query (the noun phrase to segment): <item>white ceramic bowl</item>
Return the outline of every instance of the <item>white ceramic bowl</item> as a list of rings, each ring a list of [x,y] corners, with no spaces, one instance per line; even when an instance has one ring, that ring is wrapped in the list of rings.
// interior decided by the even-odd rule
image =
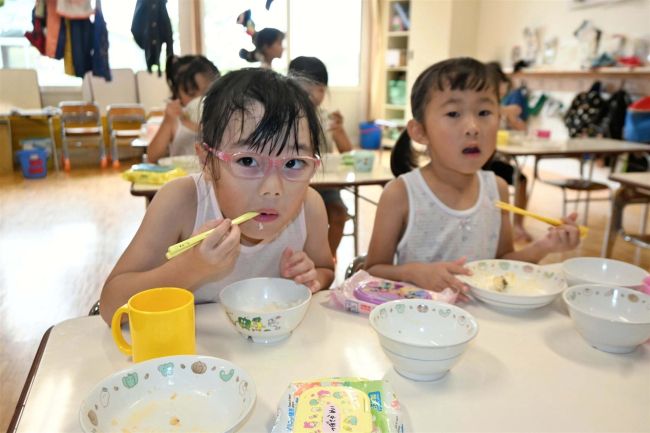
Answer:
[[[601,284],[621,287],[638,288],[643,284],[643,279],[648,276],[648,272],[636,266],[620,261],[611,259],[596,257],[581,257],[565,260],[562,267],[570,286],[581,284]]]
[[[437,301],[418,299],[400,299],[381,304],[372,310],[369,317],[370,325],[377,333],[381,346],[398,373],[410,379],[423,381],[436,380],[444,376],[463,354],[468,344],[478,333],[478,325],[474,318],[466,311],[458,307]]]
[[[483,260],[467,263],[466,267],[472,271],[472,276],[459,275],[458,278],[469,285],[472,293],[475,297],[484,302],[501,308],[523,310],[539,308],[549,304],[566,288],[567,284],[562,273],[547,269],[543,267],[525,262],[509,260]],[[502,276],[509,283],[503,291],[497,291],[496,284]]]
[[[256,396],[254,383],[245,371],[228,361],[214,357],[191,355],[181,355],[148,360],[116,373],[99,382],[89,393],[81,404],[79,417],[82,429],[85,433],[128,431],[144,431],[167,432],[192,431],[233,432],[244,420],[253,407]]]
[[[169,166],[182,169],[188,173],[197,173],[201,171],[201,167],[199,159],[197,155],[178,155],[180,156],[175,156],[160,158],[157,163],[162,166]]]
[[[618,353],[628,353],[650,338],[650,296],[641,292],[628,288],[591,284],[571,286],[562,296],[569,308],[570,315],[578,331],[592,346],[605,352]]]
[[[302,320],[308,308],[312,293],[306,286],[298,284],[291,280],[279,278],[253,278],[240,281],[229,285],[220,292],[220,300],[230,321],[243,336],[250,338],[255,342],[262,343],[273,343],[287,338]]]

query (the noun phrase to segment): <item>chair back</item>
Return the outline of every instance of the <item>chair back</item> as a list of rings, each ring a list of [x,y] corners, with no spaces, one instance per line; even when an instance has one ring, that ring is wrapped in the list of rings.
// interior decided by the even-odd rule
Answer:
[[[102,77],[94,77],[91,72],[86,73],[82,87],[82,91],[83,99],[87,101],[94,101],[100,108],[100,113],[104,115],[108,106],[114,104],[137,103],[138,99],[135,80],[135,76],[132,70],[124,68],[125,69],[111,69],[112,81],[107,81]]]
[[[136,78],[138,98],[139,102],[143,105],[148,114],[153,111],[165,109],[166,101],[171,95],[170,91],[164,76],[158,76],[157,74],[146,71],[138,71],[136,74]]]
[[[59,105],[61,116],[61,125],[62,131],[65,135],[74,134],[101,134],[102,130],[101,119],[101,114],[98,105],[92,102],[80,101],[62,101]]]
[[[36,71],[33,69],[0,69],[0,112],[9,111],[12,109],[41,109],[42,105],[41,94]]]
[[[113,135],[121,135],[138,136],[143,125],[146,121],[146,116],[144,107],[140,104],[135,104],[112,104],[107,107],[107,119],[108,131]]]

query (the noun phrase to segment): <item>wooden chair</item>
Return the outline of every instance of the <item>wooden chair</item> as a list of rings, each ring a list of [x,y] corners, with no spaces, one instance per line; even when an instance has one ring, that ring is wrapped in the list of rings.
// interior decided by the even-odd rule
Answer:
[[[82,147],[87,140],[96,141],[100,154],[100,166],[103,168],[107,167],[107,160],[106,156],[100,110],[97,104],[91,102],[77,101],[63,101],[59,105],[61,120],[61,139],[63,154],[63,166],[65,171],[70,171],[71,167],[68,144],[71,140],[75,143],[77,147]]]
[[[114,168],[119,168],[120,164],[118,151],[119,145],[126,142],[130,146],[132,140],[140,136],[142,128],[146,121],[145,110],[141,104],[112,104],[107,107],[107,126],[110,139],[112,164]]]

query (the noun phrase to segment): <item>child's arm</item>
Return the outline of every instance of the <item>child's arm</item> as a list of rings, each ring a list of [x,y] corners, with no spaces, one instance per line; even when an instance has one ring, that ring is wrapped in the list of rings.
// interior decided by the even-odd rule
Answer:
[[[305,216],[307,236],[303,251],[292,251],[289,247],[284,251],[280,263],[280,270],[283,277],[292,279],[298,283],[307,285],[314,293],[330,286],[334,278],[334,264],[328,241],[328,229],[327,214],[321,196],[313,189],[309,187],[305,199]]]
[[[149,162],[156,163],[159,159],[168,155],[168,149],[169,145],[174,139],[177,118],[182,115],[182,108],[179,100],[174,100],[167,103],[162,121],[159,128],[149,144],[147,148],[147,158]]]
[[[573,213],[567,218],[563,218],[565,224],[557,227],[550,227],[546,236],[530,244],[524,248],[518,251],[514,251],[512,236],[512,230],[509,212],[503,210],[502,213],[500,235],[496,258],[515,260],[537,263],[548,254],[553,252],[568,251],[576,248],[579,243],[579,230],[576,224],[577,214]],[[497,176],[497,182],[501,201],[509,202],[509,194],[507,182]]]
[[[332,138],[336,144],[337,148],[340,153],[348,152],[352,150],[352,145],[348,136],[344,128],[343,121],[343,117],[339,111],[335,111],[329,114],[330,124],[330,129],[332,132]]]
[[[115,309],[126,303],[133,294],[150,288],[171,286],[185,288],[192,291],[209,281],[219,277],[220,273],[227,274],[233,267],[239,252],[239,240],[240,232],[237,226],[231,227],[229,220],[211,222],[202,227],[197,232],[216,227],[215,231],[202,242],[190,250],[170,260],[166,259],[165,254],[169,246],[191,236],[196,212],[196,193],[192,178],[182,178],[169,183],[158,192],[150,205],[138,231],[109,276],[102,290],[100,301],[100,312],[105,321],[109,324]]]
[[[463,267],[464,258],[451,262],[424,263],[420,262],[394,265],[394,258],[399,241],[403,234],[408,222],[408,202],[406,188],[402,180],[398,179],[390,182],[382,193],[377,209],[373,231],[366,261],[365,268],[370,274],[378,277],[392,280],[409,282],[425,289],[439,291],[449,287],[461,293],[467,290],[466,286],[456,278],[454,274],[469,274],[468,270]]]

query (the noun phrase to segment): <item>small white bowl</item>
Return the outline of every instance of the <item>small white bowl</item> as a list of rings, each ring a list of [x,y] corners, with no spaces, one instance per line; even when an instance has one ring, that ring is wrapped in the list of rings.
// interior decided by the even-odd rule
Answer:
[[[220,292],[220,300],[229,319],[239,333],[257,343],[272,343],[286,339],[302,320],[308,308],[312,293],[306,286],[298,284],[291,280],[279,278],[253,278],[240,281],[229,285]]]
[[[591,284],[573,286],[566,290],[563,296],[564,300],[569,308],[570,315],[578,331],[591,345],[600,350],[613,353],[629,353],[650,338],[650,296],[641,292],[628,288]]]
[[[81,404],[79,418],[82,430],[86,433],[128,431],[143,431],[170,432],[189,431],[232,432],[242,423],[252,409],[256,396],[254,382],[245,371],[228,361],[214,357],[193,355],[181,355],[151,359],[135,364],[100,381],[88,394]]]
[[[456,364],[466,349],[469,342],[477,335],[478,325],[474,318],[466,311],[456,306],[432,300],[416,299],[400,299],[381,304],[372,310],[369,317],[370,325],[377,333],[381,346],[397,372],[406,377],[414,380],[427,381],[440,379]]]
[[[465,266],[472,271],[472,276],[460,275],[456,277],[469,285],[472,293],[475,297],[484,302],[497,307],[516,310],[526,310],[539,308],[549,304],[566,288],[567,284],[561,272],[556,272],[534,264],[519,261],[493,259],[495,260],[483,260],[467,263]],[[497,291],[495,281],[502,277],[511,284],[502,291]]]
[[[636,266],[618,260],[596,257],[581,257],[569,259],[563,262],[562,268],[568,281],[570,286],[581,284],[603,284],[621,287],[638,288],[643,284],[643,279],[648,276],[648,272]]]

